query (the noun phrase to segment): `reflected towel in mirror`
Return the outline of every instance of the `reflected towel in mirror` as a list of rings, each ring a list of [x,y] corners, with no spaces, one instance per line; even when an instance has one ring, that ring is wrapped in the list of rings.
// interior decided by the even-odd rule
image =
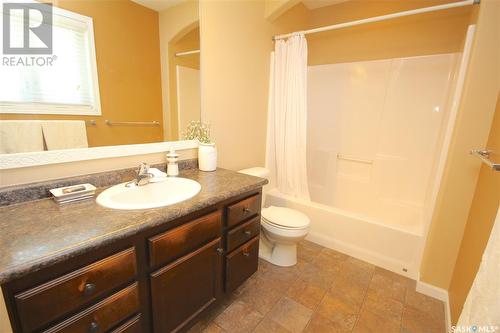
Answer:
[[[43,151],[44,149],[42,130],[41,124],[37,121],[21,120],[0,120],[0,154],[5,154],[29,152]]]
[[[42,130],[47,150],[73,149],[78,148],[87,148],[88,145],[85,121],[64,121],[57,120],[53,121],[42,121]]]

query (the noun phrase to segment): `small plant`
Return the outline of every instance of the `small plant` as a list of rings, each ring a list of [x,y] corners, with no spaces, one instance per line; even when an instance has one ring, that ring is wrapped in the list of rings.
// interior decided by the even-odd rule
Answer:
[[[188,125],[186,131],[184,135],[184,139],[187,140],[198,140],[200,143],[207,144],[211,143],[210,136],[210,125],[202,122],[200,121],[191,121]]]

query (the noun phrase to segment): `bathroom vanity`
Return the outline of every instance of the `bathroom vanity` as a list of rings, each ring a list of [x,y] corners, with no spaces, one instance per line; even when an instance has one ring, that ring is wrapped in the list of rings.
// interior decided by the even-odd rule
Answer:
[[[13,332],[160,332],[183,331],[192,326],[203,313],[239,286],[257,270],[260,223],[261,189],[267,180],[221,169],[208,173],[192,169],[182,171],[181,176],[199,181],[202,189],[194,198],[178,204],[156,209],[127,211],[104,208],[96,204],[95,200],[59,206],[50,199],[21,203],[0,208],[1,245],[0,266],[0,281]]]

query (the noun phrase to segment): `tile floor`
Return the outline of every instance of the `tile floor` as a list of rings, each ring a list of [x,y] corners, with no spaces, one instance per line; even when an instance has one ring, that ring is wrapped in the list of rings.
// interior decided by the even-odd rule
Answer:
[[[259,264],[259,270],[221,305],[211,311],[190,330],[191,333],[198,332],[211,333],[219,332],[236,333],[240,332],[271,333],[328,332],[337,333],[352,332],[357,333],[374,332],[389,333],[393,332],[412,333],[424,333],[445,332],[444,303],[415,292],[415,282],[411,280],[375,266],[304,240],[298,247],[298,264],[290,268],[277,267],[261,260]]]

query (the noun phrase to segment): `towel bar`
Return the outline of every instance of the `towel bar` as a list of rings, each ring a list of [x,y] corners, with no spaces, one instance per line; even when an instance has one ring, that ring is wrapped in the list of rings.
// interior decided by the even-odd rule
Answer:
[[[484,149],[476,149],[470,151],[470,154],[474,155],[480,158],[482,162],[486,164],[491,168],[496,171],[500,171],[500,163],[493,162],[491,159],[491,155],[494,153],[490,150]]]
[[[105,120],[105,123],[110,126],[115,125],[151,125],[155,126],[161,124],[157,121],[143,121],[145,122],[139,121],[117,121]]]
[[[373,160],[361,158],[356,157],[348,155],[341,154],[337,154],[337,159],[345,160],[362,163],[365,164],[373,164]]]

